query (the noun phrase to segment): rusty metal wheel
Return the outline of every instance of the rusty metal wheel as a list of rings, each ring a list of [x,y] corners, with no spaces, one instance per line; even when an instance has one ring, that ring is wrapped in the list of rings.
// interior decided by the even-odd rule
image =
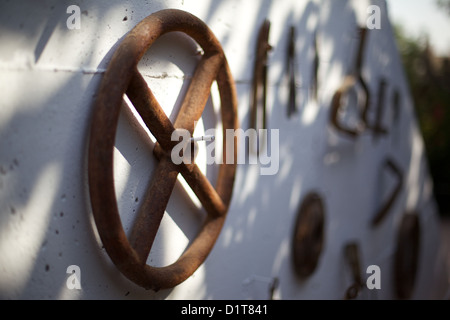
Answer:
[[[162,10],[151,15],[140,22],[124,39],[114,54],[100,84],[98,95],[94,103],[94,111],[90,134],[88,164],[90,196],[94,218],[100,237],[109,256],[120,271],[129,279],[144,288],[156,290],[174,287],[189,278],[205,260],[212,249],[223,226],[232,194],[237,160],[237,138],[231,143],[225,139],[225,129],[238,129],[236,90],[226,58],[220,44],[207,26],[201,20],[186,12],[178,10]],[[124,94],[126,94],[157,141],[154,151],[159,161],[135,222],[130,238],[126,236],[120,219],[115,193],[113,171],[113,153],[119,114]],[[198,65],[175,122],[171,123],[137,69],[137,64],[154,41],[164,34],[175,31],[184,32],[202,47],[204,54]],[[183,176],[208,213],[200,232],[177,261],[169,266],[155,267],[146,264],[155,237],[179,173]],[[217,82],[221,99],[221,114],[223,125],[223,159],[230,159],[230,152],[234,157],[234,163],[221,163],[215,189],[195,164],[173,164],[170,156],[172,148],[180,142],[171,140],[171,136],[175,129],[186,129],[192,134],[194,130],[195,122],[199,120],[208,99],[213,81]]]

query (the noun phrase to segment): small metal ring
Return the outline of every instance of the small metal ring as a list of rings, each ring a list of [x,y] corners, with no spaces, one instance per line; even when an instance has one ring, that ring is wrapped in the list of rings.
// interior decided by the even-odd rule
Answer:
[[[316,193],[312,192],[305,196],[299,209],[294,227],[292,250],[292,254],[294,269],[297,275],[301,278],[305,278],[311,275],[316,268],[323,248],[325,228],[324,226],[325,220],[324,206],[321,197]]]

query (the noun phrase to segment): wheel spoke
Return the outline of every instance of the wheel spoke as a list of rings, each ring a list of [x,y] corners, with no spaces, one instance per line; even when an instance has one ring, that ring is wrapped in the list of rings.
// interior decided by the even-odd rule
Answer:
[[[149,254],[166,208],[177,179],[178,172],[175,165],[167,158],[161,158],[154,174],[151,184],[150,184],[138,213],[130,238],[130,243],[140,260],[144,265]]]
[[[170,120],[165,113],[154,96],[141,74],[136,69],[132,78],[126,93],[148,128],[165,150],[171,150],[177,142],[175,141],[171,141],[171,137],[174,127]]]
[[[189,130],[192,134],[194,130],[194,123],[199,120],[201,116],[210,94],[211,86],[224,62],[223,54],[218,54],[204,56],[197,67],[193,78],[184,99],[181,107],[174,124],[174,128],[183,128]]]
[[[200,170],[197,165],[194,164],[188,171],[187,167],[182,167],[181,173],[185,179],[198,198],[209,215],[213,217],[225,215],[228,209],[227,205],[225,205],[222,199],[216,190],[205,176]]]
[[[183,163],[178,166],[178,168],[188,184],[194,192],[209,215],[213,217],[226,214],[227,208],[221,197],[195,163],[187,165]],[[159,159],[164,159],[165,154],[160,145],[156,144],[154,151],[155,156]]]

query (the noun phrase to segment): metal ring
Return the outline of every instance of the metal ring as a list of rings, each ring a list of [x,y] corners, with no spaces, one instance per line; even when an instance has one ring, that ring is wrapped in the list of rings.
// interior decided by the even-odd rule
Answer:
[[[359,249],[359,244],[355,242],[350,242],[345,245],[344,250],[344,254],[347,261],[351,269],[353,281],[350,287],[346,290],[345,299],[348,300],[357,298],[360,293],[363,286],[363,281],[361,275],[361,261]]]
[[[94,111],[90,135],[88,162],[90,195],[93,213],[99,234],[105,248],[112,261],[125,276],[143,288],[156,290],[174,287],[188,278],[205,260],[214,245],[223,225],[231,199],[237,160],[237,137],[231,144],[225,140],[225,129],[238,129],[236,89],[226,58],[220,44],[206,24],[194,16],[184,11],[171,9],[157,12],[142,20],[124,39],[114,54],[101,82],[97,97],[94,103]],[[113,171],[113,152],[120,108],[123,102],[124,92],[126,94],[157,141],[154,152],[160,161],[155,170],[153,178],[142,204],[130,238],[126,236],[120,219],[115,193]],[[137,64],[149,47],[162,35],[174,31],[183,32],[192,38],[202,47],[204,54],[198,65],[174,125],[167,117],[137,69]],[[164,267],[153,267],[145,264],[177,177],[180,172],[199,199],[208,214],[206,219],[198,235],[175,263]],[[221,110],[224,136],[223,147],[224,160],[229,152],[234,155],[234,162],[221,164],[216,186],[212,187],[195,163],[175,165],[170,158],[170,151],[179,142],[170,140],[174,129],[185,128],[192,134],[195,122],[200,118],[209,96],[213,80],[217,81],[221,99]]]
[[[262,129],[267,129],[267,117],[266,113],[267,105],[267,85],[268,63],[268,54],[272,47],[269,43],[270,21],[266,19],[261,26],[259,30],[257,41],[255,62],[253,71],[252,90],[250,110],[250,127],[258,132]],[[257,145],[249,145],[250,153],[259,154],[267,142],[264,140],[260,140]]]

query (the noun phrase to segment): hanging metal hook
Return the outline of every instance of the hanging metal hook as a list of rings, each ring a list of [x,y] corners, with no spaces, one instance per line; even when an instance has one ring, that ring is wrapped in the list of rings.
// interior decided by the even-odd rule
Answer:
[[[257,42],[256,55],[253,78],[253,87],[251,99],[251,104],[250,127],[259,132],[259,129],[267,129],[266,107],[267,87],[268,54],[268,53],[272,48],[268,41],[270,28],[270,21],[266,19],[260,28]],[[258,152],[262,144],[260,140],[255,151]]]

